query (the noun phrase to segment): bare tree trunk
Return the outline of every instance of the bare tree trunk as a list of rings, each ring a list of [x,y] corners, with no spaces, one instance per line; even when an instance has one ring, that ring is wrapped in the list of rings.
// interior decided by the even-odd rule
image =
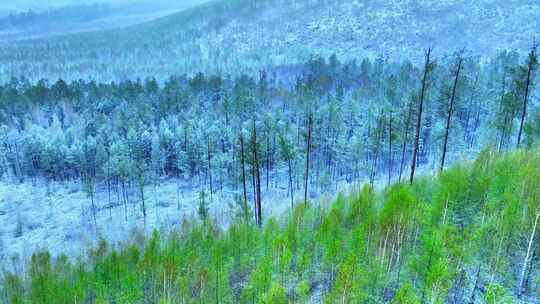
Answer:
[[[210,196],[210,201],[212,201],[213,191],[213,185],[212,172],[211,159],[210,140],[209,136],[207,136],[207,151],[208,169],[209,178]]]
[[[312,118],[312,114],[310,113],[308,117],[308,130],[307,139],[306,158],[306,162],[304,192],[304,202],[307,202],[308,194],[309,171],[310,161],[311,143],[312,129],[312,125],[313,121]]]
[[[244,203],[248,204],[247,203],[247,191],[246,182],[245,163],[244,145],[244,141],[242,133],[240,136],[241,156],[241,163],[242,175],[243,191],[243,195]]]
[[[458,56],[458,64],[457,69],[454,80],[451,98],[447,115],[445,130],[443,149],[441,163],[440,168],[441,172],[444,168],[446,156],[449,133],[454,107],[458,83],[463,61],[462,52]]]
[[[479,75],[478,73],[475,77],[474,85],[473,85],[469,99],[465,118],[464,135],[464,140],[468,149],[470,148],[470,144],[472,136],[471,133],[472,133],[471,126],[471,114],[474,104],[475,94],[479,79]]]
[[[507,71],[505,67],[503,74],[502,85],[502,90],[501,94],[499,110],[500,112],[504,111],[503,102],[504,104],[504,97],[506,93],[506,81]],[[508,113],[507,114],[505,110],[504,115],[504,120],[503,127],[499,135],[498,151],[500,152],[502,149],[502,147],[505,135],[507,117]]]
[[[288,161],[289,181],[289,186],[291,198],[291,209],[294,209],[294,192],[292,176],[292,167],[291,160],[289,157]]]
[[[98,230],[97,220],[96,213],[96,209],[94,195],[95,194],[94,190],[94,186],[93,181],[88,182],[90,183],[90,193],[91,203],[92,213],[94,224],[96,234],[97,236]]]
[[[409,105],[409,109],[406,120],[404,133],[402,151],[400,167],[399,174],[399,181],[401,182],[403,170],[405,162],[405,158],[407,146],[407,143],[409,135],[410,121],[411,121],[413,105],[412,100]]]
[[[257,136],[255,120],[253,120],[253,148],[252,146],[254,161],[255,186],[256,206],[256,211],[257,223],[260,228],[262,225],[262,214],[261,191],[260,168],[259,164],[258,153]]]
[[[266,151],[266,191],[270,190],[269,189],[270,171],[270,147],[269,132],[266,132],[266,144],[267,142]]]
[[[518,292],[518,296],[522,295],[524,291],[523,289],[525,278],[526,270],[529,260],[529,258],[533,242],[535,237],[537,225],[538,221],[540,217],[540,213],[538,213],[535,218],[535,220],[531,234],[529,239],[527,251],[524,260],[521,272],[519,285]]]
[[[382,118],[384,114],[380,114],[378,119],[377,126],[375,130],[376,138],[376,142],[373,160],[372,162],[370,176],[370,184],[373,188],[374,183],[375,175],[376,177],[378,163],[379,155],[381,148],[381,143],[380,145],[383,135],[383,118]]]
[[[125,219],[126,223],[128,221],[127,214],[127,198],[125,186],[125,182],[123,179],[121,182],[122,189],[122,193],[124,205],[124,211]]]
[[[413,150],[410,179],[410,183],[413,183],[414,179],[415,172],[417,164],[417,158],[419,146],[421,128],[422,118],[423,106],[425,95],[427,88],[427,79],[430,69],[431,64],[430,59],[432,49],[429,47],[426,53],[426,58],[421,90],[418,113],[417,117],[416,132],[415,141]]]
[[[522,111],[521,116],[520,126],[518,135],[517,144],[517,148],[519,148],[521,141],[522,133],[526,116],[528,101],[529,92],[531,84],[531,77],[537,63],[536,53],[537,45],[534,45],[529,57],[527,73],[527,77],[525,85],[525,91]]]
[[[141,199],[142,205],[142,209],[144,221],[145,225],[146,223],[146,208],[145,204],[144,187],[144,177],[139,177],[139,188]]]
[[[392,175],[393,161],[393,153],[392,146],[393,140],[392,142],[393,128],[392,130],[393,124],[393,120],[392,109],[390,110],[389,119],[389,132],[388,136],[389,142],[389,151],[388,170],[388,184],[392,183],[391,182]]]
[[[21,183],[24,181],[23,172],[22,174],[21,164],[19,156],[19,151],[17,143],[14,143],[14,147],[15,163],[15,168],[16,174],[15,174],[19,183]]]

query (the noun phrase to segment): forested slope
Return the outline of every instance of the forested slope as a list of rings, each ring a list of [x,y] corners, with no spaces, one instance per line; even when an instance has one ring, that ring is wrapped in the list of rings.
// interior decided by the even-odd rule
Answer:
[[[490,57],[500,50],[527,51],[540,28],[538,21],[540,7],[536,1],[523,0],[513,1],[466,1],[462,0],[442,1],[334,1],[235,0],[231,1],[217,1],[148,23],[123,29],[66,36],[52,39],[32,40],[18,43],[8,42],[0,44],[0,69],[4,78],[23,76],[36,80],[40,78],[74,80],[81,78],[105,81],[139,77],[154,76],[163,79],[171,75],[198,72],[239,74],[245,72],[255,72],[266,66],[305,62],[311,55],[318,54],[327,57],[334,53],[344,60],[368,57],[386,57],[399,61],[403,58],[421,60],[421,51],[429,45],[436,47],[441,54],[449,54],[466,46],[473,54]]]
[[[62,257],[53,260],[47,251],[34,254],[25,271],[11,271],[0,285],[1,299],[5,303],[303,303],[537,303],[539,297],[540,203],[540,153],[536,150],[500,154],[487,148],[475,161],[459,163],[436,176],[425,176],[410,184],[396,183],[378,192],[367,186],[356,186],[330,204],[316,200],[298,205],[284,218],[266,220],[261,229],[252,220],[248,206],[239,209],[234,224],[226,231],[220,230],[202,209],[200,221],[191,220],[184,223],[181,230],[165,235],[155,232],[149,240],[143,237],[122,246],[110,246],[103,242],[78,263]]]
[[[190,217],[199,201],[207,202],[210,214],[223,213],[227,206],[245,202],[254,208],[259,222],[298,202],[332,192],[346,185],[366,181],[373,185],[414,179],[415,172],[435,172],[459,159],[474,157],[483,147],[492,146],[498,151],[538,146],[540,142],[540,114],[536,81],[538,62],[535,48],[526,57],[506,52],[485,62],[461,53],[446,59],[430,54],[425,66],[376,60],[341,62],[335,55],[327,59],[315,57],[306,63],[268,69],[257,77],[243,76],[234,77],[199,73],[193,77],[175,76],[160,84],[154,79],[105,83],[59,80],[51,84],[45,80],[33,84],[24,79],[14,79],[0,87],[0,217],[2,242],[0,258],[5,263],[15,256],[25,260],[36,247],[47,246],[54,254],[68,251],[74,257],[85,245],[101,237],[116,242],[130,229],[142,226],[169,229],[177,226],[181,218]],[[218,223],[224,227],[230,222],[226,215]]]
[[[0,269],[0,299],[7,303],[276,303],[296,302],[357,303],[478,303],[539,302],[539,245],[540,110],[538,45],[533,42],[540,10],[537,1],[418,1],[232,0],[213,2],[148,23],[122,29],[15,42],[0,42]]]
[[[23,8],[5,15],[0,14],[0,41],[4,41],[4,45],[19,40],[40,38],[45,40],[46,37],[64,35],[71,33],[86,32],[122,28],[150,21],[182,10],[206,2],[206,0],[180,1],[175,3],[165,0],[154,1],[142,0],[137,0],[124,3],[98,3],[90,4],[74,2],[66,6],[46,7],[36,10],[28,9],[29,4],[11,4]]]

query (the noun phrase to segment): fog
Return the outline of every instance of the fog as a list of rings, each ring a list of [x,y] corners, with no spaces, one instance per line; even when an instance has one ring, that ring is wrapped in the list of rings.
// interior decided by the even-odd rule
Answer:
[[[86,4],[104,3],[114,5],[120,5],[132,3],[150,3],[148,2],[163,4],[167,4],[171,6],[171,8],[180,7],[185,7],[190,5],[194,5],[210,1],[208,0],[153,0],[155,1],[147,0],[0,0],[0,10],[8,11],[12,11],[41,10],[58,7]]]
[[[35,38],[41,38],[54,35],[60,35],[69,33],[88,32],[111,29],[129,26],[154,20],[209,1],[210,0],[0,0],[0,41],[17,40]]]

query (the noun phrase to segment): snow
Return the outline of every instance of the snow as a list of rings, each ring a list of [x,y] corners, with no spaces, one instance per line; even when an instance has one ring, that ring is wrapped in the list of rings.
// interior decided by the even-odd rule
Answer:
[[[183,219],[198,219],[197,211],[200,189],[183,184],[179,198],[177,194],[177,186],[175,181],[169,180],[156,187],[149,185],[145,187],[147,217],[145,225],[140,202],[134,188],[130,194],[130,201],[127,207],[127,223],[124,216],[124,205],[118,201],[115,193],[112,194],[112,207],[108,209],[108,194],[102,185],[96,195],[96,203],[97,235],[93,222],[90,200],[76,182],[64,183],[54,182],[49,185],[49,194],[43,181],[15,184],[4,181],[0,181],[0,266],[8,267],[13,259],[28,260],[36,250],[47,249],[55,256],[62,254],[74,259],[84,256],[84,252],[102,238],[116,246],[129,239],[135,234],[142,232],[149,234],[155,229],[165,232],[180,228]],[[226,229],[234,217],[235,196],[241,192],[227,189],[221,191],[217,188],[209,205],[211,216],[219,227]],[[263,185],[263,218],[279,216],[290,210],[290,200],[287,196],[286,189],[277,188],[266,191]],[[300,197],[302,191],[296,191],[295,198]],[[339,189],[346,189],[348,185],[342,184]],[[321,194],[313,191],[313,197]]]

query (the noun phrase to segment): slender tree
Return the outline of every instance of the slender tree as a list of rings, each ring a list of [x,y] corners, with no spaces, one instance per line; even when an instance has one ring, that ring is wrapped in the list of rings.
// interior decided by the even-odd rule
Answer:
[[[207,160],[209,180],[209,187],[210,197],[210,201],[212,201],[213,191],[213,186],[212,167],[212,156],[211,152],[210,135],[207,135]]]
[[[259,145],[257,139],[257,131],[255,119],[253,118],[252,140],[251,145],[252,152],[253,158],[253,170],[254,186],[255,202],[256,222],[259,227],[263,226],[262,225],[262,213],[261,190],[260,170],[259,157],[259,152],[258,154]]]
[[[407,113],[405,116],[404,122],[404,126],[402,138],[402,149],[400,165],[399,174],[399,179],[397,179],[401,182],[405,164],[405,160],[407,148],[407,144],[409,140],[409,134],[412,117],[413,111],[413,100],[410,100],[407,107]],[[414,99],[414,96],[410,97]]]
[[[453,115],[456,99],[457,90],[462,69],[463,59],[463,50],[458,53],[457,58],[457,62],[454,74],[454,79],[451,96],[449,102],[448,109],[446,117],[445,131],[443,143],[443,147],[441,161],[440,170],[441,172],[444,168],[447,151],[447,147],[449,135],[451,124],[451,120]]]
[[[308,115],[307,129],[306,144],[306,166],[305,170],[304,187],[304,202],[307,202],[308,196],[309,173],[310,163],[311,145],[312,137],[312,131],[313,119],[311,111]]]
[[[239,136],[240,146],[240,155],[241,167],[242,175],[243,195],[243,199],[245,204],[247,204],[247,192],[246,181],[245,162],[244,142],[244,140],[242,132],[240,132],[240,138]]]
[[[427,92],[428,86],[428,77],[430,73],[434,66],[431,60],[430,55],[431,57],[432,48],[428,48],[425,55],[425,62],[419,101],[417,117],[416,130],[415,140],[414,142],[412,158],[410,179],[410,183],[413,183],[414,179],[415,172],[417,165],[417,161],[419,146],[421,129],[422,121],[422,115],[424,106],[424,102],[425,96]]]
[[[292,161],[295,159],[296,155],[295,147],[293,145],[290,140],[283,135],[280,135],[279,140],[279,145],[283,160],[287,163],[288,171],[288,186],[289,192],[291,199],[291,209],[294,208],[294,196],[293,177],[292,179],[293,172]]]
[[[521,143],[522,134],[527,113],[528,101],[530,92],[532,91],[533,85],[534,74],[538,66],[538,58],[537,51],[538,45],[536,42],[533,47],[528,56],[528,59],[526,69],[527,70],[526,75],[524,86],[523,102],[519,129],[517,141],[517,147],[518,149]]]

